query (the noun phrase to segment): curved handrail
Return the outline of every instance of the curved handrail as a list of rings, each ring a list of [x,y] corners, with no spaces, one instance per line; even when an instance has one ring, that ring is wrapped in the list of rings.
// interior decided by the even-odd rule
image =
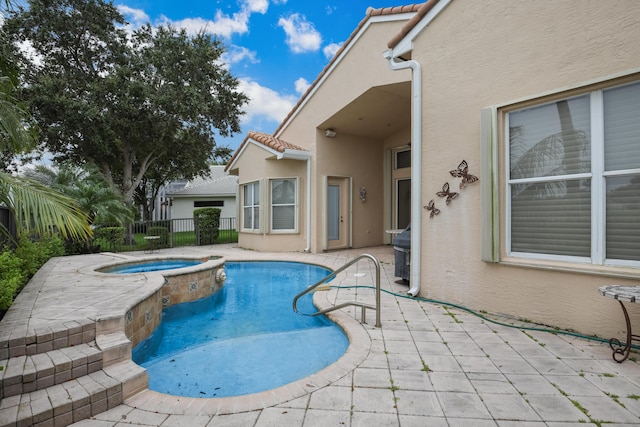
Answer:
[[[348,306],[358,306],[358,307],[375,309],[376,313],[376,327],[381,327],[380,310],[380,297],[381,293],[380,288],[380,263],[373,255],[367,254],[362,254],[326,276],[296,295],[293,300],[293,309],[297,314],[312,316],[316,316]],[[330,279],[335,278],[337,274],[345,270],[365,258],[370,260],[374,264],[376,271],[376,302],[375,306],[357,302],[348,302],[333,306],[310,314],[306,313],[301,313],[297,308],[297,301],[302,297]]]

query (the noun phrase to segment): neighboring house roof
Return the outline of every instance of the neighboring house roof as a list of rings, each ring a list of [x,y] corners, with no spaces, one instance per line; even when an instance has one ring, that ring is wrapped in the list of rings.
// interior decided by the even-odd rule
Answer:
[[[238,177],[230,175],[225,172],[225,166],[210,166],[210,176],[206,177],[198,177],[187,183],[183,189],[178,191],[168,192],[166,196],[175,197],[204,196],[220,197],[221,196],[235,196],[237,191]]]
[[[252,143],[258,145],[267,150],[276,153],[278,158],[291,158],[300,159],[309,157],[310,153],[306,150],[302,148],[269,134],[253,131],[249,131],[247,135],[225,167],[225,171],[226,171],[232,168],[234,163],[244,150],[248,144]]]

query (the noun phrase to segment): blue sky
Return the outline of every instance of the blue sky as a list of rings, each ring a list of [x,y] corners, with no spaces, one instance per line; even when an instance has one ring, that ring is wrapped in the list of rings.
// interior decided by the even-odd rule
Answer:
[[[245,108],[246,113],[241,122],[242,132],[231,138],[216,137],[217,143],[236,149],[249,130],[272,133],[342,44],[365,16],[368,7],[378,8],[402,5],[401,0],[186,0],[113,0],[115,4],[134,28],[150,21],[151,25],[168,24],[196,33],[203,29],[220,37],[228,50],[223,59],[234,76],[241,80],[241,89],[252,100]]]

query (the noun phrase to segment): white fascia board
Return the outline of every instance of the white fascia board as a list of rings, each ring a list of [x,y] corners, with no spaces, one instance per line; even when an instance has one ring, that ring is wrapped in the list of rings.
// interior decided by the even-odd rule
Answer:
[[[350,42],[340,53],[340,54],[310,91],[305,97],[303,101],[290,116],[280,129],[278,133],[273,136],[275,137],[279,137],[298,114],[319,89],[325,81],[343,59],[371,25],[375,23],[385,22],[406,21],[410,20],[415,14],[415,12],[408,12],[406,13],[400,13],[392,15],[385,15],[370,17],[367,21]]]
[[[311,152],[306,151],[289,149],[285,149],[284,153],[279,153],[277,158],[280,159],[303,160],[309,160],[312,156]]]

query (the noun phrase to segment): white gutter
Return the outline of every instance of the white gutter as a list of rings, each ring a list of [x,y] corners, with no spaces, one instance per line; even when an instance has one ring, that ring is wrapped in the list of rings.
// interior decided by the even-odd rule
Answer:
[[[390,68],[394,70],[412,69],[412,101],[411,150],[411,238],[410,261],[410,283],[411,287],[407,293],[411,296],[417,296],[420,291],[421,263],[421,225],[422,203],[421,192],[422,188],[421,175],[421,153],[422,149],[421,132],[422,121],[421,106],[421,66],[416,60],[399,61],[392,56],[392,50],[388,50],[384,54]]]
[[[311,158],[307,158],[307,166],[306,189],[306,226],[306,247],[303,252],[310,252],[311,236]]]

